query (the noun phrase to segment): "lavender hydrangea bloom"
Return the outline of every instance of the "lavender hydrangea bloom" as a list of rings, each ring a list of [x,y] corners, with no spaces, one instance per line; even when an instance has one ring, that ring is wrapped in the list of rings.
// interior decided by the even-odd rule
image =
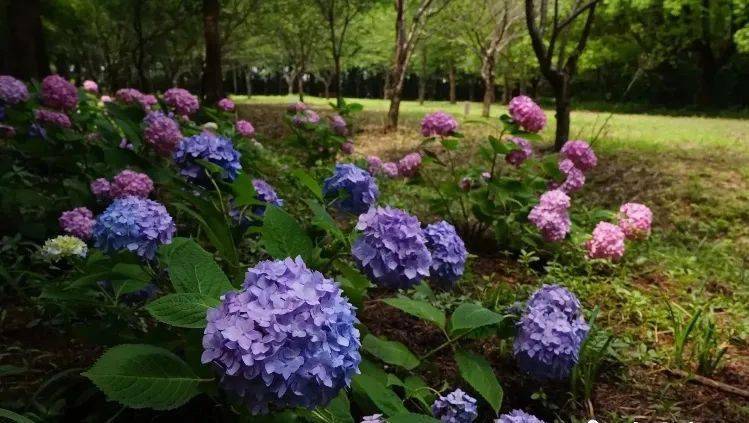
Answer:
[[[217,104],[217,107],[221,110],[226,112],[230,112],[235,110],[235,104],[231,99],[227,98],[222,98],[224,99],[219,100]]]
[[[387,162],[382,164],[382,173],[391,178],[395,178],[399,176],[399,171],[398,164],[394,162]]]
[[[347,123],[340,115],[336,114],[329,118],[331,128],[336,135],[342,136],[346,136],[348,133]]]
[[[376,201],[379,195],[379,191],[376,182],[370,173],[352,164],[337,164],[333,175],[325,180],[323,186],[323,194],[326,196],[334,196],[339,198],[335,202],[336,207],[343,211],[355,214],[360,214],[366,212]]]
[[[506,162],[514,166],[519,166],[527,159],[531,156],[533,152],[531,143],[527,140],[523,138],[517,137],[511,137],[509,140],[517,146],[517,148],[507,154],[505,157]]]
[[[427,247],[431,254],[432,259],[430,279],[438,283],[444,289],[452,289],[463,274],[468,253],[462,240],[457,233],[454,226],[444,220],[436,223],[428,225],[423,231],[426,241]]]
[[[199,106],[198,98],[185,89],[179,88],[170,88],[165,92],[163,97],[166,104],[173,109],[178,115],[190,115],[194,113],[198,110]]]
[[[366,160],[368,164],[368,170],[372,175],[376,175],[382,172],[382,168],[383,164],[382,160],[377,156],[366,156]]]
[[[297,127],[303,127],[306,125],[312,125],[316,124],[321,120],[318,114],[312,110],[308,109],[305,109],[295,115],[292,119],[292,124]]]
[[[263,261],[248,271],[241,291],[225,293],[221,298],[222,304],[207,311],[207,325],[204,331],[202,362],[215,364],[221,375],[220,386],[241,398],[253,414],[268,412],[270,404],[278,408],[302,406],[310,409],[328,403],[344,387],[349,385],[353,375],[358,373],[360,341],[354,308],[343,295],[337,284],[320,273],[307,268],[301,258],[271,261]]]
[[[414,176],[418,170],[421,164],[422,159],[419,153],[414,152],[408,154],[399,160],[398,164],[398,173],[402,176],[407,177]]]
[[[98,85],[95,81],[91,80],[84,80],[82,84],[84,91],[94,94],[97,94],[99,89],[98,90]]]
[[[122,250],[129,250],[146,259],[153,259],[158,245],[171,243],[172,237],[176,230],[173,220],[163,205],[151,200],[130,196],[114,200],[103,213],[97,217],[93,230],[94,246],[106,252],[112,252]]]
[[[499,418],[494,420],[494,423],[545,423],[536,417],[521,410],[516,409],[506,414],[501,415]]]
[[[560,160],[558,167],[560,171],[566,175],[566,179],[559,187],[560,190],[568,194],[574,192],[578,191],[585,185],[585,176],[583,171],[576,167],[572,161],[568,159]]]
[[[58,75],[49,75],[42,80],[41,95],[43,103],[47,106],[52,108],[66,110],[74,108],[78,101],[77,91],[75,86],[63,78]]]
[[[138,103],[140,99],[143,95],[139,90],[131,88],[123,88],[116,91],[115,96],[117,100],[125,104],[131,104]],[[104,101],[104,98],[101,99]]]
[[[591,239],[586,243],[587,257],[593,259],[608,259],[612,261],[618,261],[623,256],[625,249],[625,233],[619,226],[606,222],[599,222],[593,231]]]
[[[540,380],[560,380],[569,376],[572,368],[578,361],[581,344],[587,336],[589,328],[583,317],[579,300],[563,287],[556,285],[544,285],[531,296],[526,305],[525,313],[518,322],[518,332],[513,345],[514,354],[520,368]]]
[[[83,240],[87,240],[91,238],[93,229],[95,222],[92,211],[85,207],[79,207],[68,211],[64,211],[59,218],[59,223],[62,230],[66,233],[74,236]]]
[[[254,136],[255,130],[253,126],[249,121],[243,120],[238,120],[235,124],[235,129],[237,133],[246,138],[250,138]]]
[[[446,137],[452,135],[458,129],[458,122],[450,115],[442,111],[438,111],[433,113],[426,115],[421,122],[421,134],[425,137],[436,137],[434,136]]]
[[[196,158],[208,161],[217,165],[223,170],[221,177],[229,181],[233,181],[237,174],[241,170],[240,153],[236,151],[230,139],[206,132],[201,134],[181,139],[179,144],[174,154],[175,161],[181,169],[180,173],[187,178],[197,182],[201,182],[206,178],[203,175],[203,168],[195,162]]]
[[[432,260],[423,234],[418,219],[399,209],[388,207],[372,207],[368,212],[360,215],[356,228],[363,233],[352,246],[352,254],[359,267],[377,284],[384,287],[396,289],[407,289],[419,283],[422,278],[429,276],[429,270]]]
[[[145,126],[143,134],[146,142],[152,145],[159,155],[168,156],[173,153],[182,137],[179,125],[173,118],[159,111],[148,112],[143,122]]]
[[[113,179],[110,185],[109,195],[113,198],[119,198],[129,196],[147,198],[154,187],[153,183],[148,175],[126,169],[117,174]]]
[[[308,108],[306,104],[302,102],[295,102],[297,103],[292,103],[288,105],[287,110],[288,113],[293,114],[299,113],[305,110]]]
[[[69,117],[65,113],[57,111],[46,109],[39,108],[34,111],[36,121],[43,125],[53,127],[66,128],[70,128],[72,124]]]
[[[155,105],[159,102],[158,101],[157,99],[154,95],[148,94],[142,94],[138,100],[138,102],[144,110],[148,111],[149,110]]]
[[[620,207],[619,214],[619,224],[628,239],[640,239],[647,238],[651,232],[651,228],[653,215],[651,210],[645,205],[637,203],[626,203]]]
[[[29,94],[27,87],[23,82],[11,76],[5,75],[0,75],[0,102],[9,105],[14,105],[28,100]]]
[[[561,157],[571,160],[577,168],[584,172],[591,169],[597,165],[597,158],[593,150],[587,142],[578,140],[571,141],[567,141],[562,147],[560,151]]]
[[[508,111],[513,120],[524,129],[529,132],[535,133],[541,131],[546,124],[546,117],[542,109],[529,97],[521,95],[513,98],[508,105]]]
[[[252,185],[256,192],[256,198],[261,201],[267,204],[273,205],[278,207],[282,207],[284,203],[283,199],[279,198],[274,188],[264,180],[260,179],[252,179]],[[263,204],[262,206],[257,206],[253,208],[253,213],[260,216],[264,215],[265,207]]]
[[[111,188],[111,184],[107,179],[103,178],[98,178],[90,183],[90,187],[91,191],[96,198],[101,200],[111,198],[110,194]]]
[[[528,218],[541,232],[544,238],[550,242],[562,241],[570,230],[571,224],[568,212],[570,205],[570,200],[569,196],[560,190],[551,190],[542,195],[538,204],[529,213]]]
[[[477,403],[476,399],[468,395],[460,389],[457,389],[445,396],[441,396],[432,404],[432,415],[444,423],[469,423],[474,421],[478,416]]]
[[[375,415],[365,416],[363,417],[360,423],[387,423],[383,415],[381,414],[373,414]]]

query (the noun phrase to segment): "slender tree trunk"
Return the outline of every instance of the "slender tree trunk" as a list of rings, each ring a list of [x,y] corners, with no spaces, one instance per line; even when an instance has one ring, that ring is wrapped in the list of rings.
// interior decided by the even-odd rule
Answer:
[[[49,74],[49,64],[45,44],[41,16],[41,0],[28,0],[24,1],[7,1],[8,49],[9,56],[7,60],[8,71],[14,76],[22,80],[39,79]]]
[[[451,104],[456,104],[457,100],[456,95],[456,69],[454,65],[451,65],[449,71],[449,100]]]
[[[508,104],[512,97],[512,89],[508,75],[505,72],[504,79],[503,104]]]
[[[304,71],[300,72],[297,78],[297,80],[298,94],[300,102],[304,101]]]
[[[232,76],[233,88],[233,92],[234,94],[238,93],[237,76],[237,67],[235,64],[232,68]]]
[[[249,99],[252,95],[252,70],[250,66],[247,66],[245,72],[246,94]]]
[[[330,97],[330,92],[329,90],[330,86],[330,82],[328,82],[324,77],[322,80],[324,87],[324,97],[327,99],[331,98]]]
[[[138,80],[139,88],[146,91],[149,90],[147,77],[145,71],[145,49],[146,51],[145,41],[143,35],[142,21],[143,9],[143,0],[136,0],[134,14],[133,27],[136,34],[137,46],[135,53],[135,62]]]
[[[336,91],[336,103],[338,107],[342,106],[343,102],[342,84],[341,71],[341,67],[340,52],[334,55],[334,70],[333,81],[332,85]]]
[[[571,101],[570,78],[564,75],[561,82],[558,86],[553,87],[555,96],[556,110],[555,116],[556,120],[555,145],[555,150],[559,151],[569,138],[570,124]]]
[[[699,57],[700,73],[697,90],[697,104],[703,108],[707,108],[714,105],[713,91],[719,68],[717,61],[710,46],[706,45],[699,48]]]
[[[419,104],[423,105],[425,100],[427,85],[427,49],[425,46],[422,50],[422,57],[421,70],[419,78]]]
[[[482,114],[483,117],[489,117],[490,115],[491,104],[493,103],[495,96],[494,65],[494,55],[488,54],[483,58],[483,62],[481,73],[484,85],[484,92]]]
[[[386,100],[390,98],[389,86],[390,80],[390,72],[389,68],[385,71],[384,75],[383,90],[383,99]]]
[[[203,73],[202,88],[204,98],[206,102],[210,104],[214,103],[224,96],[221,66],[221,45],[219,29],[219,21],[220,7],[219,0],[203,0],[203,16],[205,47],[205,61]]]

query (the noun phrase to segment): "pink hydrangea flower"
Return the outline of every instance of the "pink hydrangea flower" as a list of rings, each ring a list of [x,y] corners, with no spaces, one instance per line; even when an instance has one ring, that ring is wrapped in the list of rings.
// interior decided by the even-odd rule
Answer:
[[[623,231],[628,239],[643,239],[648,237],[651,231],[652,219],[652,211],[645,205],[637,203],[626,203],[620,207],[619,214],[619,226]]]
[[[80,207],[63,212],[59,218],[59,223],[62,230],[66,233],[79,238],[83,240],[87,240],[91,238],[93,229],[95,222],[92,211],[84,207]]]
[[[515,122],[527,131],[535,133],[540,131],[546,126],[546,117],[542,109],[529,97],[521,95],[513,98],[510,102],[508,107],[510,115]]]
[[[398,165],[394,162],[387,162],[382,164],[382,171],[385,175],[389,177],[394,178],[398,177],[399,173]]]
[[[217,104],[217,107],[221,110],[226,112],[230,112],[235,110],[235,104],[231,99],[227,98],[222,98],[224,99],[219,100]]]
[[[299,113],[307,109],[307,105],[305,103],[301,102],[291,103],[287,108],[287,112],[293,114]]]
[[[144,120],[145,127],[144,132],[144,138],[149,144],[153,145],[157,153],[164,156],[169,156],[174,152],[179,142],[182,138],[182,134],[179,125],[174,119],[160,111],[148,112]]]
[[[585,182],[585,176],[582,170],[578,169],[570,159],[565,159],[560,161],[558,167],[560,171],[566,175],[566,179],[558,188],[568,194],[570,193],[578,191],[582,188]]]
[[[592,233],[592,238],[586,244],[587,254],[588,258],[595,259],[608,259],[612,261],[618,261],[623,256],[625,248],[625,233],[619,226],[606,222],[599,222]]]
[[[90,186],[91,191],[96,198],[102,200],[111,198],[110,196],[111,186],[110,182],[104,178],[99,178],[91,181]]]
[[[382,160],[377,156],[366,156],[366,160],[368,164],[368,171],[373,175],[381,173],[383,164]]]
[[[340,146],[341,150],[344,154],[349,155],[353,154],[355,148],[354,143],[350,141],[347,141]]]
[[[116,91],[115,96],[117,100],[125,104],[133,104],[139,101],[143,94],[139,90],[131,88],[123,88]],[[101,101],[104,101],[103,97]]]
[[[35,112],[35,118],[38,122],[47,126],[59,127],[64,128],[70,128],[72,124],[69,117],[64,113],[52,110],[46,109],[36,109]]]
[[[122,138],[119,145],[119,148],[125,149],[133,151],[134,149],[134,145],[127,140],[126,138]]]
[[[98,94],[98,85],[95,81],[91,80],[85,80],[82,85],[83,89],[87,92],[94,94]]]
[[[337,114],[330,117],[329,118],[331,128],[336,135],[342,136],[346,136],[348,133],[347,122],[339,115]]]
[[[142,94],[138,100],[138,102],[145,111],[149,110],[153,107],[152,106],[156,105],[158,101],[156,97],[154,95],[148,94]]]
[[[528,218],[541,232],[544,238],[550,242],[555,242],[563,240],[569,232],[571,227],[571,223],[568,212],[570,205],[570,199],[568,195],[559,190],[553,190],[545,192],[541,197],[538,204],[529,213]]]
[[[110,194],[112,198],[119,198],[129,196],[147,198],[154,187],[153,183],[148,175],[126,169],[122,171],[113,178],[111,185]]]
[[[512,137],[508,139],[518,147],[507,154],[505,157],[506,162],[514,166],[520,166],[525,160],[531,156],[533,152],[531,144],[528,140],[518,137]]]
[[[597,165],[597,158],[593,150],[587,142],[579,140],[575,140],[571,141],[567,141],[563,146],[560,152],[562,157],[571,160],[577,168],[585,172],[591,169]]]
[[[408,154],[399,160],[398,165],[398,173],[402,176],[407,177],[414,176],[418,170],[421,164],[422,159],[419,153],[414,152]]]
[[[49,75],[42,80],[41,95],[43,103],[47,106],[56,109],[68,110],[75,108],[78,100],[77,91],[75,86],[63,78],[58,75]]]
[[[182,115],[190,115],[196,112],[199,108],[198,98],[185,89],[179,88],[169,88],[164,94],[164,100],[168,106],[175,110],[176,113]]]
[[[444,137],[452,135],[458,129],[458,122],[450,115],[442,111],[438,111],[433,113],[426,115],[421,122],[421,134],[425,137],[432,137],[437,136]]]
[[[100,99],[102,103],[107,103],[112,102],[112,98],[108,95],[102,95]]]
[[[245,120],[238,120],[235,124],[235,130],[242,136],[246,138],[250,138],[254,136],[255,130],[253,126],[249,121]]]

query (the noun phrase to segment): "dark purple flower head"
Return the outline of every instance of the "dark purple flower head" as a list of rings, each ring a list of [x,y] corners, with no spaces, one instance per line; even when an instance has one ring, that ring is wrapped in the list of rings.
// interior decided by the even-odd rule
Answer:
[[[297,127],[303,127],[307,125],[312,125],[316,124],[320,121],[320,117],[317,113],[310,109],[305,109],[294,115],[292,119],[292,124]]]
[[[434,417],[444,423],[468,423],[472,422],[478,417],[477,400],[464,392],[460,389],[457,389],[445,396],[441,396],[432,404],[432,413]]]
[[[87,208],[83,207],[80,207],[63,212],[59,218],[59,223],[62,230],[66,233],[84,240],[90,239],[92,235],[92,231],[95,223],[93,212]]]
[[[49,75],[43,79],[42,83],[41,92],[42,102],[47,106],[54,109],[67,110],[75,108],[78,101],[77,91],[75,86],[63,78],[58,75]]]
[[[399,209],[388,207],[371,207],[368,212],[360,215],[356,229],[362,231],[361,235],[352,246],[352,254],[359,267],[376,283],[381,286],[396,289],[407,289],[419,283],[422,278],[429,276],[429,269],[432,261],[430,253],[426,246],[426,241],[417,218]]]
[[[534,133],[541,131],[546,126],[546,117],[542,109],[529,97],[521,95],[513,98],[510,102],[508,107],[509,113],[513,120],[526,131]]]
[[[0,103],[4,103],[8,105],[14,105],[28,100],[29,94],[27,87],[23,82],[11,76],[5,75],[0,75]]]
[[[348,130],[346,121],[340,115],[336,114],[329,118],[330,126],[333,131],[336,135],[342,136],[346,136],[348,134]]]
[[[185,89],[179,88],[170,88],[165,92],[163,97],[166,104],[174,110],[178,115],[190,115],[196,112],[199,108],[198,98]]]
[[[511,137],[509,140],[517,146],[517,148],[508,153],[505,157],[506,162],[514,166],[519,166],[527,159],[531,156],[533,152],[531,143],[527,140],[523,138],[517,137]]]
[[[578,191],[584,186],[585,180],[584,172],[576,167],[572,161],[568,159],[565,159],[559,162],[558,167],[561,172],[566,175],[565,181],[560,185],[558,189],[568,194],[574,192]]]
[[[399,160],[398,165],[398,174],[402,176],[407,177],[414,176],[417,172],[422,160],[420,154],[416,152],[413,152],[408,154]]]
[[[516,409],[506,414],[501,415],[499,418],[494,420],[494,423],[545,423],[536,417],[521,410]]]
[[[433,113],[426,115],[421,122],[421,134],[425,137],[436,137],[434,136],[446,137],[452,135],[458,129],[458,122],[450,115],[442,111],[438,111]]]
[[[111,184],[107,179],[103,178],[98,178],[90,183],[90,187],[91,191],[96,198],[100,200],[107,199],[111,199]]]
[[[206,160],[218,166],[223,170],[221,177],[229,181],[233,181],[237,174],[242,168],[239,159],[241,154],[236,151],[230,139],[206,132],[201,134],[181,139],[174,154],[174,160],[181,169],[180,173],[187,178],[197,182],[205,180],[204,169],[195,161],[198,159]]]
[[[235,110],[235,104],[231,99],[227,98],[222,98],[224,99],[219,100],[217,104],[217,107],[221,110],[226,112],[230,112]]]
[[[312,408],[326,405],[343,388],[349,385],[353,375],[358,373],[360,341],[354,307],[349,303],[336,283],[319,272],[308,269],[301,258],[271,261],[263,261],[248,271],[241,291],[225,293],[221,298],[222,304],[207,311],[207,325],[204,331],[202,362],[213,364],[221,374],[220,385],[240,398],[254,414],[268,412],[270,408],[301,407]]]
[[[110,185],[109,195],[113,198],[118,198],[130,196],[145,198],[149,196],[154,187],[153,183],[150,177],[143,173],[136,172],[126,169],[117,174],[113,179]]]
[[[578,140],[571,141],[567,141],[562,147],[560,153],[563,158],[571,160],[576,167],[584,172],[591,169],[597,165],[597,158],[593,150],[587,142]]]
[[[544,238],[550,242],[555,242],[563,240],[570,231],[571,223],[568,212],[570,205],[570,198],[563,192],[559,190],[551,190],[542,195],[538,204],[529,213],[528,218],[541,232]]]
[[[624,255],[625,247],[625,233],[619,226],[606,222],[599,222],[593,232],[590,240],[588,240],[585,246],[587,251],[588,258],[595,259],[607,259],[613,261],[618,261]]]
[[[518,332],[513,345],[514,354],[520,368],[539,380],[561,380],[569,376],[573,366],[578,362],[581,344],[587,336],[589,328],[584,319],[579,301],[574,295],[561,286],[555,285],[545,285],[533,294],[526,304],[525,312],[518,323]]]
[[[428,225],[423,231],[426,241],[427,247],[431,254],[432,259],[430,279],[436,282],[444,289],[452,289],[463,274],[468,253],[462,240],[457,233],[454,226],[444,220],[436,223]]]
[[[341,210],[354,214],[360,214],[366,212],[371,206],[375,204],[379,195],[379,191],[375,179],[368,172],[352,164],[337,164],[333,175],[324,181],[323,190],[324,195],[338,198],[334,204]]]
[[[69,117],[65,113],[53,110],[40,108],[34,111],[36,121],[41,124],[49,127],[70,128],[72,124]]]
[[[173,118],[159,111],[154,111],[148,113],[144,119],[145,128],[143,133],[145,141],[153,146],[157,153],[163,156],[169,156],[173,153],[182,137],[179,125]]]
[[[355,149],[354,143],[349,139],[341,145],[340,149],[341,149],[342,153],[346,155],[350,155],[354,153]]]
[[[235,128],[238,134],[246,138],[250,138],[254,136],[255,130],[253,126],[249,121],[243,120],[238,120],[235,124]]]
[[[142,258],[151,259],[155,256],[156,249],[161,244],[170,244],[176,229],[174,222],[164,206],[157,202],[147,199],[130,196],[114,200],[103,213],[97,216],[93,232],[94,246],[106,252],[125,250],[132,251]]]
[[[143,95],[139,90],[131,88],[123,88],[116,91],[115,96],[117,100],[125,104],[133,104],[138,103]],[[101,100],[104,101],[104,99]]]

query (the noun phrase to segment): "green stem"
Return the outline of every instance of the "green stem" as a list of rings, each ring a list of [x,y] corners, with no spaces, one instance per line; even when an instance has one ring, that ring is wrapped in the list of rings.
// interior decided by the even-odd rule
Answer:
[[[453,344],[457,341],[461,339],[473,331],[474,330],[469,330],[469,331],[459,335],[454,338],[450,339],[424,355],[420,357],[421,362],[422,361],[430,357],[436,353]]]

